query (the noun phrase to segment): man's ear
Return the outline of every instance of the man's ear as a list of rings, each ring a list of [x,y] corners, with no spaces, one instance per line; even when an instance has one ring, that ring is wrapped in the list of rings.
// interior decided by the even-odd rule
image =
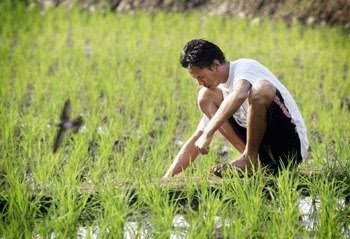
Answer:
[[[219,66],[221,65],[219,61],[220,60],[215,59],[212,64],[211,67],[212,70],[218,70]]]

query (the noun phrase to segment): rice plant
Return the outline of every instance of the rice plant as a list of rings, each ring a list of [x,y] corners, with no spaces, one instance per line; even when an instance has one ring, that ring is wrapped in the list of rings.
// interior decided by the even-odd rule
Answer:
[[[123,237],[131,222],[137,221],[136,235],[149,235],[154,238],[170,238],[175,230],[173,221],[179,214],[186,220],[184,234],[189,238],[225,237],[230,238],[293,238],[314,236],[319,238],[348,237],[349,205],[338,206],[338,199],[348,192],[349,161],[350,103],[350,39],[342,29],[323,26],[310,28],[295,23],[288,27],[285,23],[265,19],[254,21],[209,15],[205,12],[174,13],[158,11],[151,14],[141,11],[119,14],[101,11],[92,13],[59,7],[42,12],[35,8],[29,9],[20,3],[14,4],[9,1],[2,1],[0,8],[0,238],[59,238],[76,237],[80,227],[86,225],[98,228],[100,238]],[[270,68],[294,95],[305,119],[312,150],[312,160],[301,164],[300,169],[327,169],[334,174],[322,174],[305,182],[313,197],[320,199],[320,206],[315,215],[317,223],[311,232],[300,224],[298,206],[299,194],[298,185],[304,180],[288,169],[273,179],[259,171],[254,177],[224,178],[220,186],[220,193],[212,193],[207,179],[210,167],[217,162],[229,160],[239,155],[230,149],[227,156],[221,156],[217,152],[224,143],[221,137],[215,138],[210,154],[194,162],[188,170],[179,176],[184,184],[182,198],[199,198],[199,204],[194,208],[190,201],[184,206],[165,189],[159,186],[159,181],[179,149],[179,142],[184,142],[195,128],[200,116],[196,103],[197,86],[177,61],[184,43],[193,38],[206,38],[221,46],[228,59],[255,58]],[[69,133],[55,155],[52,149],[61,110],[67,98],[71,100],[73,116],[82,115],[85,123],[77,134]],[[275,181],[270,191],[270,198],[264,194],[268,180]],[[133,193],[130,188],[135,190],[137,197]]]

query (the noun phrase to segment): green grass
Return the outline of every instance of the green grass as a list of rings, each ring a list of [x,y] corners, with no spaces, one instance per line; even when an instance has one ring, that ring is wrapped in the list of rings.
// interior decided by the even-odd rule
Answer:
[[[151,14],[140,12],[120,14],[101,12],[91,13],[60,8],[41,13],[35,9],[29,10],[18,4],[14,8],[6,1],[0,4],[0,171],[3,175],[0,198],[8,200],[8,211],[0,213],[0,238],[32,238],[35,234],[47,239],[53,231],[58,238],[75,237],[79,225],[89,223],[98,225],[102,237],[122,237],[124,224],[130,215],[143,219],[142,212],[147,211],[155,238],[168,238],[172,231],[172,221],[177,211],[174,203],[169,203],[168,195],[154,184],[164,173],[179,149],[173,142],[177,139],[184,141],[195,128],[200,115],[196,105],[196,94],[198,88],[178,62],[182,46],[191,38],[206,38],[220,45],[229,59],[244,57],[257,59],[270,68],[293,93],[305,119],[313,152],[311,168],[342,166],[344,175],[349,175],[350,111],[350,40],[341,29],[325,27],[308,28],[295,24],[289,28],[283,23],[265,20],[257,24],[242,19],[208,16],[200,12],[180,13],[159,12]],[[312,190],[312,196],[320,198],[321,203],[315,231],[310,232],[300,225],[297,204],[299,195],[295,188],[300,179],[288,170],[275,179],[277,187],[272,189],[273,200],[263,197],[262,189],[267,179],[259,173],[255,178],[225,179],[222,199],[201,189],[199,211],[187,210],[185,216],[190,225],[187,234],[189,238],[209,238],[215,235],[215,216],[232,221],[222,232],[226,237],[243,238],[299,237],[336,238],[344,236],[342,230],[349,220],[349,207],[340,209],[337,204],[348,184],[331,181],[332,170],[318,180],[306,181]],[[68,97],[72,100],[73,116],[80,114],[85,118],[85,129],[66,142],[56,155],[52,155],[52,145],[61,108]],[[218,160],[215,152],[224,140],[218,137],[213,143],[211,154],[197,161],[182,175],[188,182],[185,193],[191,196],[197,187],[209,187],[205,184],[196,185],[196,178],[206,178],[210,167]],[[148,206],[139,203],[129,206],[123,190],[112,185],[114,179],[123,179],[135,182],[141,198]],[[52,196],[52,205],[45,214],[40,213],[38,198],[31,200],[35,185],[40,185],[45,193]],[[96,201],[90,201],[88,196],[79,194],[79,187],[90,181],[99,193]],[[116,140],[120,142],[120,150],[112,149]],[[95,152],[89,154],[89,146],[95,145]],[[238,152],[230,152],[230,158],[236,157]]]

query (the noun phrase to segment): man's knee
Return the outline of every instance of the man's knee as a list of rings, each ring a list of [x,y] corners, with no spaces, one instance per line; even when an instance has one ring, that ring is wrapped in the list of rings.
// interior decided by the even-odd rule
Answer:
[[[197,101],[198,105],[202,112],[205,112],[207,107],[212,104],[219,106],[223,100],[223,96],[222,95],[221,90],[217,89],[209,89],[205,87],[202,87],[199,92],[198,95]]]
[[[260,80],[252,86],[249,96],[249,102],[254,104],[254,103],[258,104],[265,105],[269,106],[272,102],[276,94],[276,88],[269,82],[265,80]]]

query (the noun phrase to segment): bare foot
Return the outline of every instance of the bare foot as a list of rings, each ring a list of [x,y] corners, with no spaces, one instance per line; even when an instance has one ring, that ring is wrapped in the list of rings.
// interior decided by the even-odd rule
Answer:
[[[239,158],[231,162],[230,164],[235,167],[239,168],[242,170],[250,170],[254,168],[256,169],[260,167],[260,164],[258,159],[258,155],[252,155],[242,154]]]
[[[226,172],[230,170],[232,174],[234,170],[235,171],[239,173],[244,173],[246,170],[249,173],[260,168],[260,164],[257,158],[258,157],[249,157],[244,154],[242,154],[239,158],[228,163],[216,165],[211,169],[211,173],[219,177],[223,177]]]

